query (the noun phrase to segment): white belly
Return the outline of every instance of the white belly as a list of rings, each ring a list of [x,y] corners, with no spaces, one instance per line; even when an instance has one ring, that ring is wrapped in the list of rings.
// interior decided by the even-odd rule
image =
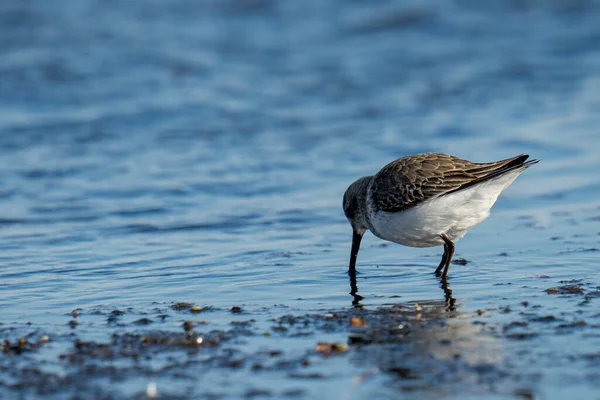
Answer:
[[[400,212],[392,212],[376,211],[369,207],[370,229],[374,234],[382,239],[413,247],[430,247],[440,245],[444,243],[440,235],[445,232],[452,241],[457,240],[464,236],[468,229],[481,222],[489,216],[491,208],[499,195],[522,171],[507,174],[460,191],[426,201],[415,207],[410,208]]]

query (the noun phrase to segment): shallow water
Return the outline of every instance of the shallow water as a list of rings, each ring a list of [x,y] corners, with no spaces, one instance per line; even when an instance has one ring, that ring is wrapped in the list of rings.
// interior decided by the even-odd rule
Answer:
[[[423,151],[443,151],[481,162],[526,153],[543,161],[525,173],[498,199],[490,218],[457,243],[457,254],[470,262],[450,267],[450,284],[462,325],[452,340],[477,343],[500,369],[523,375],[524,384],[497,393],[468,373],[442,380],[437,391],[421,391],[423,397],[531,396],[549,398],[596,396],[600,372],[598,361],[600,314],[595,312],[600,234],[599,134],[600,80],[600,2],[486,2],[486,7],[470,1],[390,2],[279,2],[256,0],[150,2],[14,0],[0,3],[0,298],[2,333],[11,340],[34,331],[76,336],[84,340],[108,340],[115,331],[147,329],[130,323],[180,300],[216,308],[206,319],[214,330],[230,325],[229,308],[240,305],[256,321],[255,334],[270,329],[272,318],[352,309],[347,270],[351,231],[341,209],[341,197],[348,184],[400,156]],[[395,397],[404,391],[380,365],[383,350],[353,350],[347,355],[323,359],[322,370],[335,372],[318,381],[291,378],[274,370],[258,377],[247,368],[228,374],[216,368],[201,372],[208,378],[187,394],[262,397],[248,390],[265,387],[271,396],[349,398],[366,396]],[[358,285],[364,307],[444,301],[444,294],[433,274],[442,250],[404,248],[366,235],[358,261]],[[316,336],[283,340],[249,339],[239,347],[248,353],[272,346],[301,355],[327,334],[316,329]],[[511,324],[526,319],[524,300],[561,320],[550,324],[527,322],[527,340],[510,338]],[[52,370],[65,368],[55,357],[71,345],[64,339],[47,344],[38,356]],[[125,396],[146,390],[147,377],[134,376],[118,384],[112,395]],[[93,318],[92,310],[125,310],[132,307],[130,322],[106,327],[106,316]],[[567,284],[559,281],[581,280],[586,293],[550,295],[543,290]],[[500,334],[473,333],[478,310],[490,309],[485,322],[500,329]],[[0,394],[10,396],[20,390],[10,385],[14,370],[8,367],[0,372]],[[159,329],[175,331],[186,317],[175,312]],[[377,372],[354,390],[351,381],[374,367]],[[72,330],[67,313],[81,307],[80,324]],[[330,339],[344,341],[348,333],[336,330]],[[582,320],[587,323],[570,329],[558,326]],[[490,380],[507,382],[501,373]]]

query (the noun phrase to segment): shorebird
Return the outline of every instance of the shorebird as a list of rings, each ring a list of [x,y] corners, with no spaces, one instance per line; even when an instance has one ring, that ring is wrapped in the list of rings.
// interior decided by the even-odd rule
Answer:
[[[355,274],[356,261],[363,235],[368,229],[379,238],[411,247],[429,247],[444,245],[444,252],[441,261],[435,272],[438,277],[446,278],[455,247],[454,242],[464,236],[470,228],[486,219],[499,194],[529,167],[540,160],[534,159],[527,162],[529,155],[523,154],[508,159],[485,163],[474,163],[451,155],[440,153],[423,153],[400,158],[383,167],[376,175],[359,178],[347,188],[343,198],[344,213],[353,228],[353,234],[349,270],[349,274]]]

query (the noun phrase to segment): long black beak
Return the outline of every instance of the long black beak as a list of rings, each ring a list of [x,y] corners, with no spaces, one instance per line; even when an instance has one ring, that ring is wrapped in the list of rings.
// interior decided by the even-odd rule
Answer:
[[[356,262],[358,253],[360,248],[360,244],[363,236],[364,235],[353,230],[352,245],[350,258],[349,269],[348,273],[351,275],[355,275],[356,271]]]

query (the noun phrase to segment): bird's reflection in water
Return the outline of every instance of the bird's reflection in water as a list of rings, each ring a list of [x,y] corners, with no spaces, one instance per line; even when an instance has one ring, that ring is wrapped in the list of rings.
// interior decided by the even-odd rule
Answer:
[[[364,298],[358,294],[358,290],[356,278],[356,270],[352,268],[348,271],[348,273],[350,280],[350,287],[351,289],[350,294],[353,298],[352,303],[353,306],[359,308],[363,306],[360,303]]]
[[[362,306],[361,301],[365,298],[358,294],[358,289],[356,277],[356,270],[352,267],[348,272],[349,277],[350,281],[350,285],[351,291],[349,292],[353,299],[352,301],[352,305],[357,308],[361,308]],[[440,286],[444,293],[445,299],[445,303],[449,311],[455,310],[455,306],[456,300],[452,295],[452,290],[450,289],[448,281],[446,277],[442,277],[440,280]]]
[[[349,273],[352,299],[352,304],[356,308],[355,313],[365,319],[365,325],[353,327],[349,339],[355,350],[351,354],[351,362],[363,367],[371,366],[371,371],[377,371],[392,379],[392,386],[396,386],[400,389],[421,390],[434,394],[441,383],[465,385],[472,385],[472,390],[486,390],[489,382],[507,372],[502,366],[502,350],[500,341],[473,319],[475,314],[457,311],[457,305],[447,280],[441,280],[440,285],[444,294],[444,299],[405,303],[374,309],[363,308],[361,304],[363,297],[359,295],[355,273]]]

